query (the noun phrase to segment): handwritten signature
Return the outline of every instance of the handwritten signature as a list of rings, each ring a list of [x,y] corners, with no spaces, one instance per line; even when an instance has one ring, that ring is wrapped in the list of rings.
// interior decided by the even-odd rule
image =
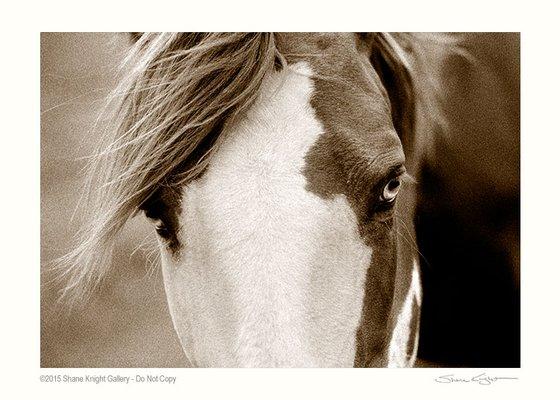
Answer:
[[[454,374],[450,374],[437,377],[435,380],[438,383],[477,383],[481,385],[490,385],[494,383],[499,380],[517,380],[517,377],[499,377],[486,375],[486,373],[483,373],[470,378],[458,377]]]

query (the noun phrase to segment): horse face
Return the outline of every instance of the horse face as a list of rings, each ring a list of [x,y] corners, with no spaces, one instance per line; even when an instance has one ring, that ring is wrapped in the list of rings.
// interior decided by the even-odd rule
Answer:
[[[370,62],[371,50],[352,34],[286,34],[278,36],[279,48],[289,65],[266,76],[258,98],[245,113],[223,126],[223,140],[203,174],[178,190],[164,189],[146,211],[160,234],[163,275],[173,322],[188,359],[196,366],[298,367],[307,366],[369,366],[408,365],[413,361],[415,321],[417,278],[413,273],[414,257],[403,244],[396,228],[411,219],[415,193],[405,178],[405,154],[392,119],[390,95]]]

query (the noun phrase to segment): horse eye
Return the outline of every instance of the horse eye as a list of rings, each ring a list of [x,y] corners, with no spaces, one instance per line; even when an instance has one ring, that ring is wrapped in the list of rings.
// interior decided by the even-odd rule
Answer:
[[[401,184],[400,178],[393,178],[386,184],[381,195],[380,196],[379,200],[384,202],[388,202],[389,203],[394,201],[395,200],[400,188]]]
[[[161,219],[156,219],[154,222],[154,224],[156,232],[157,233],[164,238],[168,236],[168,230],[167,228]]]

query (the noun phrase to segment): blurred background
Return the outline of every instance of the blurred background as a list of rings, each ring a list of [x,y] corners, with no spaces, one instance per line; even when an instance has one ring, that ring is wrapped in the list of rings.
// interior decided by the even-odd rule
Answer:
[[[70,221],[81,194],[81,171],[87,161],[79,158],[89,155],[94,151],[97,138],[93,132],[96,121],[106,102],[106,96],[115,88],[119,64],[129,43],[126,34],[84,33],[43,33],[41,37],[41,250],[42,270],[41,317],[41,367],[178,367],[184,365],[183,354],[169,315],[160,272],[157,268],[150,269],[147,260],[148,250],[138,249],[139,244],[151,241],[151,231],[141,217],[133,219],[119,237],[114,258],[112,272],[102,287],[85,309],[68,313],[57,308],[55,302],[58,288],[47,271],[48,263],[69,251],[81,222],[79,213]]]
[[[449,89],[443,100],[450,124],[449,133],[437,137],[434,156],[425,163],[420,179],[422,188],[417,219],[418,243],[421,251],[424,300],[422,312],[419,357],[421,366],[486,366],[519,367],[520,341],[519,243],[519,34],[467,34],[464,44],[478,62],[474,65],[461,58],[446,60],[445,75]],[[160,271],[147,265],[149,251],[138,245],[153,241],[149,227],[141,218],[134,219],[126,227],[117,244],[111,274],[85,309],[68,312],[56,307],[56,293],[59,288],[48,271],[49,262],[69,251],[81,222],[79,214],[70,220],[81,195],[81,171],[86,162],[83,157],[92,153],[97,140],[93,129],[110,91],[115,87],[118,68],[129,42],[126,34],[86,33],[43,33],[41,37],[41,254],[42,268],[41,315],[41,367],[182,367],[185,361],[168,312]]]
[[[434,154],[425,164],[419,186],[421,191],[416,226],[421,257],[424,296],[422,310],[419,354],[421,358],[449,366],[492,367],[519,367],[520,359],[520,64],[520,38],[518,33],[474,33],[465,35],[462,43],[476,62],[472,63],[460,57],[449,58],[444,67],[444,81],[448,90],[443,99],[444,114],[449,118],[449,129],[442,135],[436,135]]]

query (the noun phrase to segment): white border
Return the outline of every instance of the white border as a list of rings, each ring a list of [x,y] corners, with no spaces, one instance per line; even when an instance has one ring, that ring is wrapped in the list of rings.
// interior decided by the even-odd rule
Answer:
[[[559,335],[557,298],[560,267],[557,256],[559,195],[556,162],[560,150],[558,120],[558,35],[554,34],[558,13],[544,2],[532,1],[525,6],[513,1],[371,1],[366,2],[242,1],[218,2],[214,0],[192,4],[184,0],[172,5],[165,1],[98,1],[88,3],[65,1],[4,5],[1,37],[2,139],[1,152],[3,228],[0,291],[2,297],[1,354],[2,397],[9,398],[31,393],[42,398],[95,398],[113,396],[199,398],[293,398],[413,398],[419,397],[442,398],[527,398],[540,392],[552,397],[559,392],[556,380]],[[170,387],[151,385],[49,385],[39,383],[39,375],[60,371],[39,369],[39,37],[39,31],[140,31],[206,30],[356,31],[522,31],[522,43],[522,368],[518,370],[486,370],[487,375],[520,377],[519,381],[501,382],[488,386],[472,384],[436,384],[434,378],[450,371],[441,369],[393,370],[150,370],[154,372],[179,376],[179,383]],[[62,370],[66,374],[136,374],[136,370],[79,370]],[[456,375],[465,376],[465,370],[455,370]],[[469,370],[467,375],[483,371]]]

